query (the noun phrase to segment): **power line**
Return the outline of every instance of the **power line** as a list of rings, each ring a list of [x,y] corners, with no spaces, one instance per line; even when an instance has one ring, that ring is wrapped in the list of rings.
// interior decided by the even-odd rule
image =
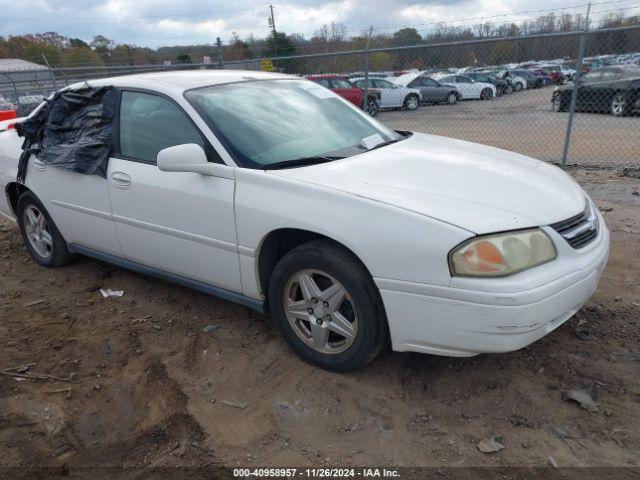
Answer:
[[[169,17],[211,16],[228,13],[253,12],[264,10],[267,6],[262,7],[257,7],[250,9],[240,9],[219,11],[203,12],[180,13],[156,15],[124,16],[98,17],[99,16],[85,17],[64,17],[60,18],[52,17],[26,17],[4,18],[0,18],[0,21],[53,21],[57,20],[64,21],[77,21],[116,20],[139,19],[161,19]]]
[[[584,3],[565,7],[558,7],[554,8],[533,10],[488,16],[446,20],[436,21],[409,25],[380,27],[376,28],[377,31],[383,30],[421,26],[436,25],[444,23],[453,23],[484,20],[513,16],[517,16],[540,13],[553,12],[569,10],[588,6],[588,3]],[[609,1],[595,2],[591,3],[591,5],[601,5],[617,3],[621,3],[630,0],[607,0]]]

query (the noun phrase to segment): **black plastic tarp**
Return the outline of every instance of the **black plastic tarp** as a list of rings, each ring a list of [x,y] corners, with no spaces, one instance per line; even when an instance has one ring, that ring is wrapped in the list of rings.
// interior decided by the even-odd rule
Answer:
[[[18,173],[18,181],[23,183],[25,178],[27,163],[31,154],[35,154],[39,160],[53,166],[84,174],[95,174],[106,178],[108,160],[112,151],[112,132],[116,101],[116,93],[112,86],[96,88],[87,86],[80,89],[57,92],[37,114],[16,126],[19,135],[25,138],[22,146],[23,152],[20,158]]]

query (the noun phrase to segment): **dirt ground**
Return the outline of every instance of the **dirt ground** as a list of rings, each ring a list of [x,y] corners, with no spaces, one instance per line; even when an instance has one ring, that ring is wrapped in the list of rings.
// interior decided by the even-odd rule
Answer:
[[[453,105],[433,105],[423,106],[414,111],[396,110],[382,111],[377,118],[390,127],[458,138],[505,149],[548,161],[559,162],[562,157],[569,113],[553,112],[550,104],[554,86],[548,86],[543,88],[518,92],[485,101],[463,101]],[[572,164],[609,167],[637,165],[640,148],[640,115],[618,118],[608,114],[579,112],[574,117],[572,140],[567,163]]]
[[[573,170],[574,174],[603,211],[612,236],[611,258],[598,291],[585,308],[559,329],[527,348],[513,353],[457,359],[415,354],[385,353],[362,371],[341,376],[311,367],[295,357],[275,332],[269,319],[237,305],[85,258],[58,270],[42,269],[29,259],[14,224],[0,224],[0,466],[164,466],[189,465],[262,466],[547,466],[551,460],[560,466],[640,466],[640,180],[612,171]],[[578,388],[592,395],[598,405],[594,413],[562,398],[565,391]],[[506,448],[496,453],[480,453],[477,442],[498,436]],[[102,298],[97,287],[126,291],[122,298]],[[588,339],[579,339],[575,332],[580,326]]]

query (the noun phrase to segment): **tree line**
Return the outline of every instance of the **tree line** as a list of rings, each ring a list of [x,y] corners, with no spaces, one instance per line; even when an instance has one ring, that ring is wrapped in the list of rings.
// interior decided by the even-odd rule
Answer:
[[[453,27],[444,23],[432,25],[428,31],[420,31],[413,27],[407,27],[388,33],[375,31],[370,40],[367,32],[350,36],[345,24],[337,23],[322,26],[311,36],[273,32],[266,38],[256,38],[252,35],[242,40],[235,32],[230,39],[224,42],[220,51],[215,43],[208,44],[160,47],[155,49],[117,42],[98,34],[89,42],[52,32],[16,36],[0,37],[0,58],[19,58],[35,63],[57,67],[139,65],[170,63],[202,63],[205,56],[216,64],[221,54],[225,61],[239,61],[267,57],[285,57],[295,55],[316,54],[363,49],[368,41],[373,49],[421,45],[431,48],[401,50],[390,52],[373,52],[370,57],[370,65],[373,70],[386,70],[443,66],[491,65],[535,59],[575,58],[578,48],[579,37],[525,38],[536,34],[557,34],[584,30],[586,21],[582,15],[553,14],[522,22],[487,22],[471,26]],[[606,28],[639,25],[640,16],[625,16],[621,14],[611,14],[589,28],[596,31],[587,44],[587,55],[636,52],[640,50],[640,29],[617,32],[597,32]],[[340,71],[361,69],[361,55],[276,61],[277,68],[291,73]],[[437,46],[438,44],[491,39],[497,40],[457,46]]]

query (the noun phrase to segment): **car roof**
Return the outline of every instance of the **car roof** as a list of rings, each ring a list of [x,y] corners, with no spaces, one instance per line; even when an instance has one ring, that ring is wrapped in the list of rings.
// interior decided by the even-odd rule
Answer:
[[[107,86],[151,89],[166,93],[181,93],[189,89],[222,84],[263,80],[286,79],[299,79],[300,77],[285,74],[243,70],[190,70],[186,71],[156,72],[102,78],[74,84],[68,87],[72,89],[88,85],[95,87]]]

